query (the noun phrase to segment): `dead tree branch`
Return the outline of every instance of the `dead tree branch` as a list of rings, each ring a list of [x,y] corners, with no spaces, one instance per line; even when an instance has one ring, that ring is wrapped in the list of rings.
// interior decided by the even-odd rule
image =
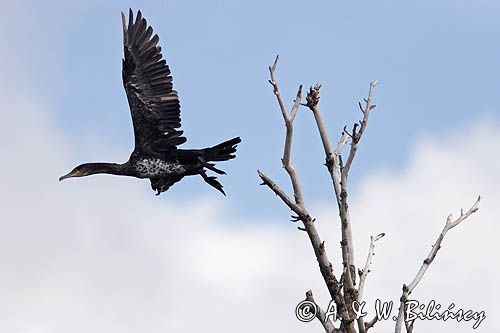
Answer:
[[[367,278],[370,271],[375,250],[375,242],[384,237],[384,233],[370,237],[370,244],[364,268],[359,271],[359,284],[356,289],[356,267],[354,261],[354,248],[348,202],[348,182],[349,174],[357,152],[359,143],[365,132],[370,113],[376,106],[371,101],[377,81],[370,82],[368,94],[363,103],[358,104],[363,116],[359,122],[354,123],[350,132],[345,126],[335,149],[331,145],[319,106],[321,85],[317,84],[308,90],[305,103],[301,103],[302,93],[302,85],[299,86],[291,111],[287,111],[280,92],[275,73],[279,57],[277,56],[273,64],[269,67],[270,79],[286,128],[282,165],[288,174],[293,188],[293,198],[263,172],[257,171],[263,184],[274,192],[293,212],[292,221],[304,223],[298,229],[307,233],[315,254],[321,273],[331,297],[337,307],[337,313],[341,321],[340,327],[336,328],[332,320],[325,320],[326,314],[315,301],[311,291],[306,292],[306,299],[315,304],[318,311],[315,315],[321,322],[326,333],[365,333],[379,321],[377,316],[365,323],[362,315],[357,319],[353,304],[363,304],[363,295]],[[291,156],[293,133],[293,123],[301,105],[306,106],[313,114],[325,154],[325,163],[331,178],[339,211],[341,235],[341,249],[343,270],[338,280],[325,249],[325,244],[320,237],[312,217],[305,205],[299,177],[291,161]],[[408,297],[420,281],[435,257],[447,232],[462,222],[477,211],[481,197],[479,197],[472,207],[465,213],[461,212],[460,216],[455,220],[449,215],[445,226],[416,275],[409,285],[404,284],[395,329],[395,333],[400,333],[404,321],[407,333],[413,332],[414,322],[407,322],[404,317]],[[351,143],[345,164],[341,152],[347,143]]]
[[[375,242],[385,236],[385,233],[381,233],[374,237],[375,236],[370,236],[370,244],[368,253],[364,269],[359,272],[360,274],[360,281],[358,289],[358,298],[362,300],[362,297],[367,276],[370,271],[370,270],[372,263],[373,257],[375,254],[374,249],[375,251]]]
[[[370,271],[372,263],[373,257],[375,254],[374,249],[375,251],[375,242],[385,236],[385,233],[381,233],[376,236],[370,236],[370,244],[368,253],[364,268],[364,269],[359,271],[360,279],[357,298],[360,302],[362,299],[364,288],[366,281],[367,276]],[[365,332],[375,324],[377,317],[373,323],[364,323],[363,317],[357,318],[358,328],[360,332]]]
[[[289,176],[292,184],[294,195],[293,201],[278,185],[262,172],[258,171],[259,176],[263,181],[262,185],[268,186],[296,215],[298,220],[302,221],[304,227],[300,229],[306,232],[309,238],[319,265],[320,269],[322,275],[331,297],[336,303],[339,316],[343,318],[347,318],[343,324],[352,328],[346,331],[350,333],[354,332],[347,308],[344,301],[339,292],[339,282],[334,273],[331,262],[328,257],[325,248],[324,243],[321,239],[314,224],[314,220],[309,213],[305,206],[301,190],[300,180],[291,162],[291,152],[293,132],[293,122],[300,106],[302,86],[299,87],[293,106],[290,113],[288,113],[282,99],[277,81],[275,75],[275,71],[279,57],[276,57],[273,65],[269,66],[269,70],[271,78],[269,81],[273,88],[273,91],[277,99],[286,127],[285,145],[282,160],[282,164]]]
[[[422,279],[425,273],[435,258],[441,246],[442,241],[449,230],[455,227],[465,220],[479,209],[478,207],[481,199],[480,195],[476,201],[469,210],[464,214],[462,209],[460,215],[456,220],[452,220],[452,215],[450,214],[447,219],[446,223],[438,238],[434,244],[428,256],[424,261],[416,275],[409,285],[403,284],[402,293],[398,315],[395,328],[395,333],[400,333],[402,326],[404,320],[406,328],[408,333],[412,333],[414,322],[408,323],[404,317],[406,310],[406,304],[409,296]]]
[[[326,333],[340,333],[340,330],[336,329],[333,323],[329,318],[327,320],[325,311],[318,305],[314,299],[313,294],[311,290],[310,290],[306,292],[306,300],[307,300],[314,303],[317,307],[316,318],[320,321],[324,328]]]
[[[347,189],[347,181],[349,172],[358,148],[358,144],[365,131],[370,111],[376,107],[372,102],[372,97],[373,91],[377,84],[377,81],[371,81],[369,89],[368,96],[364,99],[365,103],[364,107],[359,103],[364,118],[358,123],[354,123],[351,135],[344,128],[336,150],[334,152],[329,141],[324,122],[319,106],[320,92],[321,85],[318,84],[310,88],[306,99],[307,103],[306,105],[313,113],[324,149],[326,157],[326,165],[331,177],[339,209],[339,214],[341,221],[341,233],[342,239],[341,243],[345,282],[344,287],[344,294],[346,304],[351,304],[356,300],[360,301],[360,297],[357,294],[355,287],[356,270],[354,262],[354,249],[350,219],[347,198],[348,194]],[[348,158],[345,166],[342,160],[341,153],[343,146],[347,143],[349,138],[351,139],[351,146]],[[358,328],[361,333],[365,333],[365,326],[363,318],[358,318]]]
[[[366,332],[374,326],[378,321],[378,316],[375,316],[373,319],[365,323],[365,332]]]
[[[293,122],[300,106],[302,90],[302,85],[299,86],[295,100],[290,114],[288,114],[280,93],[278,84],[275,75],[275,71],[279,58],[279,54],[275,59],[273,66],[269,66],[270,78],[269,82],[273,87],[273,91],[277,99],[286,127],[286,134],[282,162],[283,166],[289,175],[291,180],[296,202],[299,205],[303,205],[303,201],[300,183],[294,167],[290,161],[291,155],[291,150],[293,134]]]
[[[331,296],[335,300],[338,312],[342,320],[340,329],[350,333],[355,332],[354,323],[354,314],[351,306],[354,301],[359,301],[358,292],[355,287],[356,281],[356,271],[354,263],[354,250],[347,199],[347,179],[349,171],[356,153],[358,144],[365,130],[369,113],[375,106],[371,102],[373,89],[376,85],[376,81],[371,83],[365,107],[361,108],[363,115],[363,120],[353,125],[352,135],[345,128],[335,150],[332,148],[319,107],[320,91],[321,85],[316,85],[309,89],[306,99],[307,104],[301,104],[302,85],[299,87],[296,98],[290,113],[288,113],[281,96],[275,73],[279,57],[276,57],[274,63],[269,67],[270,77],[269,81],[276,97],[285,123],[286,131],[284,150],[282,163],[290,178],[294,194],[294,201],[275,183],[262,172],[257,171],[264,185],[268,186],[297,216],[292,219],[302,221],[304,226],[299,228],[308,234],[320,267],[321,272]],[[332,180],[341,221],[343,271],[341,276],[342,284],[340,284],[333,272],[332,265],[326,253],[324,243],[321,239],[314,225],[314,221],[305,206],[300,183],[298,176],[291,162],[291,151],[293,132],[293,122],[300,106],[306,105],[313,113],[324,148],[326,164]],[[351,148],[345,167],[343,164],[341,154],[342,149],[351,138]],[[365,333],[365,324],[361,317],[358,321],[358,326],[361,333]]]

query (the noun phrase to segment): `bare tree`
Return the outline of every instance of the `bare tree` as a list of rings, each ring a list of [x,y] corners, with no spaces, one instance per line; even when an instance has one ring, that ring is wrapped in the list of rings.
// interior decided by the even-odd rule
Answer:
[[[335,149],[331,145],[320,110],[320,84],[310,88],[306,96],[306,103],[302,103],[302,85],[300,85],[290,112],[286,108],[281,95],[275,73],[279,57],[278,55],[273,64],[269,66],[270,78],[269,82],[277,99],[286,127],[286,133],[282,164],[289,176],[293,190],[293,198],[259,169],[258,173],[264,185],[273,191],[293,212],[292,221],[303,223],[297,228],[306,233],[311,243],[324,281],[331,298],[335,303],[340,322],[339,328],[329,319],[325,311],[314,300],[312,291],[306,291],[306,300],[313,302],[318,310],[316,316],[327,332],[365,333],[375,325],[378,317],[366,322],[362,316],[357,316],[353,306],[361,304],[366,280],[370,270],[375,249],[375,242],[384,236],[384,232],[370,238],[370,245],[364,268],[356,272],[353,241],[348,201],[348,179],[350,170],[356,155],[359,143],[366,129],[370,113],[376,106],[372,101],[374,90],[377,85],[377,81],[370,82],[368,94],[363,103],[358,103],[363,117],[359,122],[354,123],[350,131],[345,126]],[[340,217],[342,272],[334,272],[331,262],[325,248],[325,243],[320,236],[315,226],[315,221],[304,203],[299,177],[291,161],[291,156],[294,120],[301,106],[307,107],[313,113],[325,154],[325,164],[331,178]],[[443,230],[413,281],[408,285],[404,285],[395,329],[396,333],[401,332],[403,321],[407,332],[412,332],[415,321],[409,322],[404,319],[407,298],[420,281],[435,257],[447,232],[478,210],[480,196],[467,213],[461,212],[460,217],[453,221],[450,214]],[[350,146],[346,161],[342,158],[342,150],[348,142]],[[359,284],[356,280],[357,272],[359,276]]]

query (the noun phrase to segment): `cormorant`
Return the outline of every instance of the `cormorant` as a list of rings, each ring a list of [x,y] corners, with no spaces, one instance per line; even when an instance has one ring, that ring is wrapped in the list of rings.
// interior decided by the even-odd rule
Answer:
[[[131,112],[135,139],[135,147],[128,161],[122,164],[110,163],[86,163],[78,166],[58,180],[62,180],[72,177],[79,177],[102,173],[150,179],[152,189],[159,195],[185,176],[199,175],[209,184],[225,195],[221,185],[214,176],[208,176],[205,172],[205,168],[219,174],[226,174],[215,166],[214,162],[226,161],[235,157],[236,147],[242,140],[237,137],[209,148],[199,149],[178,149],[177,146],[187,141],[181,129],[180,105],[177,93],[173,88],[171,72],[161,53],[161,48],[157,45],[159,38],[157,34],[153,35],[153,28],[149,26],[139,10],[134,23],[133,13],[130,8],[128,26],[123,12],[121,12],[123,27],[124,57],[122,64],[122,77]]]

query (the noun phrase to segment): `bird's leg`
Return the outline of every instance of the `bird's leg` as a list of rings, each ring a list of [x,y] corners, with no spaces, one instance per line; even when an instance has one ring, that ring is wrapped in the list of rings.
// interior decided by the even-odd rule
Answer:
[[[224,171],[219,169],[215,167],[215,164],[211,163],[207,163],[202,157],[198,157],[198,159],[202,165],[208,169],[217,173],[218,174],[224,175],[226,174]]]
[[[207,183],[218,190],[224,195],[226,195],[223,189],[223,187],[216,179],[216,177],[207,175],[204,170],[201,170],[199,174],[200,174]]]
[[[151,183],[151,188],[158,193],[154,194],[157,196],[161,194],[164,190],[165,192],[165,186],[161,184],[162,179],[160,178],[152,178],[150,179]]]

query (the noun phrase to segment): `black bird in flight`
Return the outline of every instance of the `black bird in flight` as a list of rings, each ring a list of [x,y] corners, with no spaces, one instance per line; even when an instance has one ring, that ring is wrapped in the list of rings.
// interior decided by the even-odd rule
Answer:
[[[102,173],[150,179],[152,190],[157,191],[156,195],[168,190],[173,184],[181,180],[184,176],[199,175],[209,184],[224,194],[222,186],[215,177],[206,175],[205,168],[219,174],[226,174],[215,166],[214,162],[220,162],[235,158],[236,146],[242,140],[237,137],[209,148],[199,149],[180,149],[176,147],[187,141],[181,129],[180,105],[177,93],[173,88],[171,72],[161,53],[161,48],[157,45],[159,38],[148,25],[139,10],[134,23],[133,13],[130,8],[128,26],[123,12],[121,12],[123,27],[124,57],[122,71],[123,82],[130,108],[135,136],[135,147],[128,161],[122,164],[112,163],[86,163],[78,166],[58,180],[62,180],[73,177],[79,177]]]

